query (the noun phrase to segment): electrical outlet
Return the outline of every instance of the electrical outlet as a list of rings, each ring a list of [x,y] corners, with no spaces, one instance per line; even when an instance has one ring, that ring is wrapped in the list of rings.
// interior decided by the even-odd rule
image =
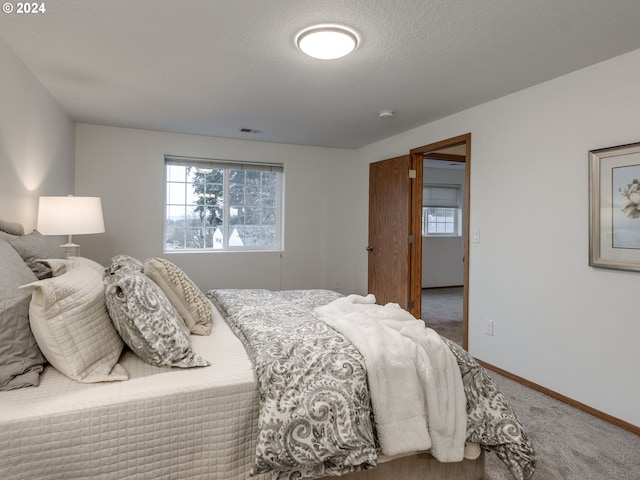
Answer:
[[[494,325],[493,320],[491,320],[487,319],[486,321],[485,319],[485,334],[491,336],[495,335],[494,334]]]

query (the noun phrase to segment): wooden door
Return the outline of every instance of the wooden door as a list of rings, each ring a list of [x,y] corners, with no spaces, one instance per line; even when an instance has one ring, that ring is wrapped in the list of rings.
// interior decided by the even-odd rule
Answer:
[[[368,292],[375,294],[377,304],[396,303],[415,314],[412,310],[415,306],[415,299],[411,305],[411,245],[410,241],[411,225],[411,155],[381,161],[370,164],[369,181],[369,220],[368,269]]]

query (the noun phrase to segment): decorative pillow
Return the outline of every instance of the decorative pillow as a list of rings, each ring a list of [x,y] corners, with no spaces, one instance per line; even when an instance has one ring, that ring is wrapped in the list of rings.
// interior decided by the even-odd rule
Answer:
[[[29,268],[32,270],[38,279],[50,278],[52,275],[51,269],[37,260],[42,259],[55,258],[62,259],[66,258],[64,252],[54,243],[36,230],[27,235],[17,237],[9,241],[11,245],[20,255]]]
[[[112,274],[120,270],[132,270],[140,272],[144,272],[144,262],[136,258],[126,255],[121,254],[114,256],[111,260],[111,264],[106,270],[106,274]]]
[[[143,360],[153,365],[185,368],[201,366],[208,366],[209,362],[202,358],[191,349],[189,332],[184,323],[161,289],[149,278],[142,273],[134,270],[121,269],[103,279],[106,289],[105,295],[108,311],[115,326],[125,343]]]
[[[85,257],[80,257],[72,256],[65,259],[42,259],[38,261],[48,266],[51,270],[54,277],[59,276],[69,271],[80,268],[89,268],[93,270],[101,277],[105,275],[105,267],[94,261]]]
[[[113,325],[107,311],[104,293],[104,288],[101,276],[88,266],[70,270],[59,276],[34,282],[20,288],[33,291],[29,312],[31,329],[41,350],[49,362],[62,373],[72,379],[84,383],[127,380],[128,375],[125,369],[117,363],[124,345]]]
[[[29,386],[37,386],[39,382],[39,375],[43,371],[45,360],[38,346],[29,326],[29,306],[31,298],[30,292],[20,290],[18,286],[37,280],[35,276],[12,246],[4,240],[0,240],[0,390],[9,390]]]
[[[210,335],[212,328],[212,310],[210,302],[203,293],[179,267],[166,259],[158,258],[146,259],[144,273],[160,287],[181,316],[191,333],[199,335]]]

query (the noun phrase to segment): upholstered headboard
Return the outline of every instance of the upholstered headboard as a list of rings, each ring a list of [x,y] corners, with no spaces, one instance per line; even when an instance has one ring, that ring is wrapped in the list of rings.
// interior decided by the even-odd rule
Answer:
[[[7,240],[13,239],[17,236],[24,235],[24,230],[23,226],[19,223],[14,222],[10,222],[0,219],[0,238]]]

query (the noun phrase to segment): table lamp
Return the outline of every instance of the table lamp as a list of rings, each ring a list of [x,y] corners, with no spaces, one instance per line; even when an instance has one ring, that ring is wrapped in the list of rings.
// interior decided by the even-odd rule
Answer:
[[[70,196],[40,196],[37,223],[37,230],[44,235],[68,235],[68,242],[60,247],[67,256],[79,256],[81,247],[73,242],[73,235],[103,233],[105,230],[100,197],[80,197],[68,195]]]

